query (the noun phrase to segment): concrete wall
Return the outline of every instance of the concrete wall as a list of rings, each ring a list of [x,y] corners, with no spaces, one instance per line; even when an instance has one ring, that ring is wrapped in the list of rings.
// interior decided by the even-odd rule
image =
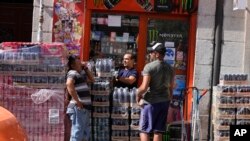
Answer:
[[[223,28],[224,32],[223,35],[224,43],[222,47],[221,74],[228,73],[244,73],[244,65],[245,45],[245,10],[233,10],[233,0],[225,0],[224,13],[224,24]]]
[[[244,72],[249,74],[250,77],[250,39],[249,41],[250,37],[250,1],[248,1],[248,4],[245,14],[246,19],[245,24],[246,31],[245,38],[246,47],[245,48],[244,68]]]
[[[42,26],[43,30],[43,42],[52,42],[52,36],[53,18],[53,6],[54,0],[43,0],[44,8],[44,12],[43,17],[44,15],[44,21]],[[32,26],[33,24],[32,31],[32,42],[36,42],[37,40],[37,35],[39,20],[39,12],[40,0],[34,0],[33,20]]]
[[[215,14],[216,4],[216,0],[199,0],[198,18],[197,25],[196,51],[195,62],[194,82],[194,86],[195,86],[200,89],[210,89],[211,83],[212,68],[213,56],[213,48],[214,34]],[[202,138],[203,140],[207,140],[209,119],[209,110],[210,92],[207,93],[202,99],[200,103],[200,115],[202,131]]]

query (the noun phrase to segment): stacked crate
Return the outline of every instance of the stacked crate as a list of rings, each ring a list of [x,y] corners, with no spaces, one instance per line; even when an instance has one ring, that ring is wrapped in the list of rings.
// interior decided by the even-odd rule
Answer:
[[[219,86],[214,87],[214,94],[213,98],[214,102],[213,108],[214,108],[213,118],[214,128],[214,137],[215,141],[227,141],[229,140],[230,132],[230,125],[250,125],[250,109],[249,111],[250,105],[250,85],[248,85],[248,75],[244,74],[227,74],[222,76],[222,79]]]
[[[109,81],[104,79],[105,78],[100,79],[99,77],[99,80],[96,80],[93,85],[92,89],[93,109],[93,124],[92,122],[93,130],[93,140],[98,141],[102,141],[106,140],[108,141],[110,138],[110,91],[110,83]]]
[[[129,99],[130,101],[129,89],[127,88],[119,88],[115,87],[113,93],[112,113],[111,116],[112,126],[111,124],[112,133],[111,140],[114,141],[129,141]]]
[[[21,43],[6,43],[1,44],[2,51],[0,54],[0,98],[3,107],[4,107],[14,114],[23,126],[27,134],[30,141],[41,141],[45,140],[64,141],[64,93],[66,68],[66,51],[63,44],[43,44]]]
[[[91,89],[92,98],[93,104],[92,102],[93,107],[92,116],[92,123],[93,141],[109,141],[110,139],[110,104],[111,106],[110,98],[110,94],[112,90],[112,84],[111,80],[112,76],[112,70],[111,72],[112,66],[112,61],[111,59],[107,59],[103,58],[105,59],[98,59],[95,65],[96,67],[96,72],[98,77],[96,77]]]
[[[135,88],[134,88],[130,90],[130,112],[131,110],[130,115],[130,141],[140,141],[140,139],[139,132],[140,134],[139,127],[139,123],[141,107],[139,106],[138,105],[136,101],[136,93],[137,89]]]

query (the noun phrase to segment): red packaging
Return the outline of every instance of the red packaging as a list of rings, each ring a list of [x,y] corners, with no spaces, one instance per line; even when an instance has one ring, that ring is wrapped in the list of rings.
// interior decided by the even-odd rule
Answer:
[[[42,49],[43,55],[60,55],[64,54],[65,50],[65,48],[64,44],[58,43],[56,44],[44,44],[42,45]]]

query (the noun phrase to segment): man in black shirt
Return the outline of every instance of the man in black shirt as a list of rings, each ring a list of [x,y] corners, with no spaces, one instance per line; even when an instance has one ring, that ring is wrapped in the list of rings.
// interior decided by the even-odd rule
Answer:
[[[119,69],[118,75],[116,79],[115,86],[118,87],[128,87],[130,89],[134,87],[137,87],[137,83],[138,75],[137,71],[134,67],[134,58],[132,54],[130,53],[126,53],[123,58],[123,64],[124,68],[120,70]]]

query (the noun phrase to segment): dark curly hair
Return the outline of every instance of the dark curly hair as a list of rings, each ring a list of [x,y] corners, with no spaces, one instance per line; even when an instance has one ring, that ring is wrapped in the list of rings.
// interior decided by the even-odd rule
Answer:
[[[72,65],[76,60],[77,59],[79,59],[79,57],[75,55],[70,55],[68,58],[68,64],[67,62],[68,70],[68,71],[73,70]]]

